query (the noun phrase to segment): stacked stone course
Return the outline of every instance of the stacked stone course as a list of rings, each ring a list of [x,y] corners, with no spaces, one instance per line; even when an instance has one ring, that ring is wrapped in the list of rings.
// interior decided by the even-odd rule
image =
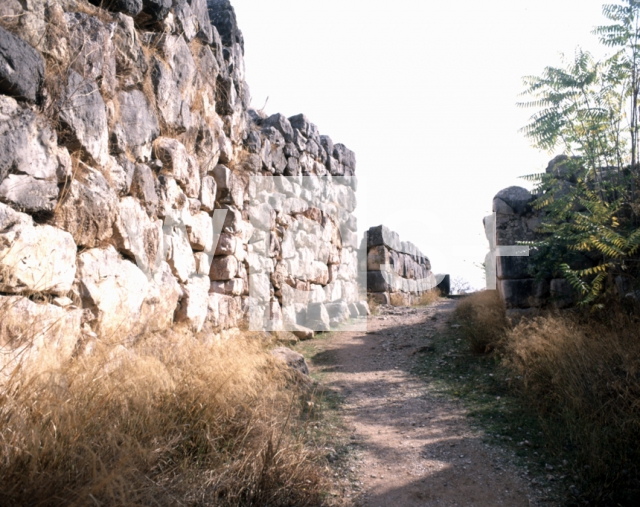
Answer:
[[[304,325],[318,320],[326,326],[368,311],[360,301],[356,280],[357,252],[355,154],[322,134],[303,114],[288,118],[252,110],[244,70],[244,41],[229,0],[122,0],[107,2],[76,0],[44,0],[40,2],[4,1],[0,9],[0,104],[0,309],[4,316],[0,346],[10,347],[28,331],[19,322],[56,320],[67,351],[96,337],[124,339],[180,321],[195,330],[221,331],[248,321],[251,277],[258,271],[268,274],[266,292],[272,329],[292,327],[302,335],[309,334]],[[267,237],[269,248],[265,256],[256,255],[257,245]],[[266,222],[251,210],[264,205]],[[219,238],[214,238],[215,220],[222,220]],[[258,189],[259,176],[266,184]]]
[[[436,279],[431,270],[431,264],[428,258],[413,244],[409,242],[401,242],[398,234],[389,230],[385,225],[369,228],[366,235],[367,262],[367,289],[373,299],[382,304],[399,304],[410,305],[415,302],[423,293],[436,287]]]

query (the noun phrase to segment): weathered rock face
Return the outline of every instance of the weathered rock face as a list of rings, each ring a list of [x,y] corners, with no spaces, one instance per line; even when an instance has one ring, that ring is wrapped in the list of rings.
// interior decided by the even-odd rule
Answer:
[[[512,247],[521,241],[535,241],[543,238],[538,229],[541,223],[541,214],[533,209],[531,205],[535,197],[527,190],[521,187],[509,187],[499,192],[493,199],[493,210],[495,214],[495,242],[497,249],[495,253],[496,287],[507,309],[515,311],[552,306],[558,308],[563,308],[574,305],[576,298],[570,285],[565,279],[546,279],[540,280],[535,278],[534,259],[535,251],[528,255],[510,255],[515,252],[500,252],[500,247]],[[546,172],[552,172],[561,178],[565,174],[558,168],[558,164],[567,159],[564,155],[551,160]],[[585,268],[589,267],[588,259],[585,259]]]
[[[70,184],[64,197],[55,211],[54,224],[58,227],[70,233],[79,246],[94,247],[109,239],[112,235],[118,208],[118,199],[115,191],[106,179],[99,171],[85,167],[83,173],[78,175]]]
[[[37,100],[44,76],[44,61],[39,52],[15,35],[0,27],[0,93],[33,102]]]
[[[2,155],[0,159],[0,184],[9,174],[26,175],[38,180],[55,182],[62,181],[71,174],[71,162],[67,149],[58,145],[58,139],[54,129],[49,126],[46,121],[29,108],[21,106],[15,99],[0,95],[0,151]]]
[[[106,164],[109,155],[108,150],[108,136],[106,106],[95,81],[83,78],[80,74],[72,70],[69,75],[64,94],[61,100],[60,111],[60,120],[68,131],[67,145],[71,151],[81,150],[89,162],[101,166]]]
[[[47,225],[35,226],[30,216],[14,211],[6,205],[0,204],[0,292],[19,294],[43,293],[65,295],[70,291],[75,276],[77,247],[71,235],[59,229]]]
[[[284,362],[291,368],[305,375],[309,376],[309,369],[304,356],[286,347],[279,347],[271,351],[273,356],[279,360]]]
[[[431,270],[431,264],[429,260],[416,246],[409,242],[401,242],[398,234],[383,225],[368,229],[366,237],[367,256],[366,260],[367,274],[367,289],[371,297],[381,304],[389,304],[392,300],[409,305],[424,292],[434,289],[438,284],[436,277]],[[342,147],[342,151],[347,149]]]
[[[131,262],[121,258],[112,246],[105,249],[90,249],[78,255],[78,293],[82,301],[82,306],[92,313],[91,326],[101,335],[115,340],[126,338],[139,324],[142,306],[147,295],[149,282],[144,273]]]
[[[244,42],[232,5],[226,0],[136,0],[20,2],[0,2],[0,20],[0,44],[0,292],[20,298],[26,295],[56,297],[60,305],[46,312],[68,316],[74,327],[70,337],[78,337],[79,329],[122,340],[147,330],[163,329],[177,321],[196,331],[217,331],[249,322],[252,310],[261,328],[292,330],[305,338],[314,335],[309,322],[326,331],[347,319],[367,314],[358,283],[355,154],[321,133],[305,116],[266,115],[249,109],[250,95],[244,76]],[[44,311],[39,304],[24,315]]]

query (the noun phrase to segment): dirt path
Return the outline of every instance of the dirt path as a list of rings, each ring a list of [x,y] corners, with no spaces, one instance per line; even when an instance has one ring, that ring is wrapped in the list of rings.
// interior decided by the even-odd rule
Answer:
[[[512,507],[531,506],[528,488],[503,453],[484,444],[479,433],[470,429],[460,404],[431,395],[426,384],[419,378],[409,373],[417,354],[433,340],[455,306],[455,301],[442,300],[428,308],[397,308],[389,310],[391,314],[370,317],[367,333],[346,332],[333,334],[324,345],[325,365],[332,365],[323,383],[343,395],[346,422],[354,430],[351,438],[361,444],[362,462],[356,471],[363,492],[357,503],[367,507],[490,507],[501,506]]]

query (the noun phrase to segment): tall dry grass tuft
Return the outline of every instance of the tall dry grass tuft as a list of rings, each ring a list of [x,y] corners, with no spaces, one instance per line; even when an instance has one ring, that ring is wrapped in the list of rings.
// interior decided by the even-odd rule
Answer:
[[[175,330],[147,336],[131,348],[101,345],[89,356],[80,356],[55,369],[33,372],[18,368],[0,389],[0,504],[6,506],[42,505],[61,506],[94,505],[205,505],[238,506],[242,505],[299,506],[323,505],[320,492],[324,487],[315,453],[304,443],[305,395],[295,377],[269,354],[259,340],[245,336],[205,344],[186,331]]]
[[[399,292],[394,292],[396,293],[391,293],[389,296],[390,305],[399,307],[400,306],[408,306],[408,296],[403,293]]]
[[[431,290],[423,292],[419,297],[414,303],[413,306],[427,306],[432,304],[438,301],[441,297],[441,293],[439,289],[436,288]]]
[[[472,352],[482,354],[494,351],[503,339],[508,326],[504,305],[496,291],[482,291],[470,295],[460,301],[456,309],[456,314],[461,326],[461,330],[468,341]]]
[[[637,314],[629,313],[618,307],[608,315],[599,317],[571,314],[542,317],[520,324],[509,332],[504,351],[504,363],[521,377],[521,390],[547,427],[552,446],[557,450],[565,448],[577,457],[572,472],[581,481],[580,490],[585,498],[598,505],[631,505],[640,500],[640,383],[640,319]]]
[[[503,306],[495,291],[472,294],[460,302],[456,312],[463,334],[477,353],[495,350],[510,373],[512,391],[537,415],[546,433],[548,451],[571,460],[571,470],[565,471],[574,483],[570,493],[584,505],[638,505],[640,501],[640,381],[640,311],[634,303],[627,301],[610,302],[607,313],[577,312],[550,313],[522,321],[514,327],[508,326]]]

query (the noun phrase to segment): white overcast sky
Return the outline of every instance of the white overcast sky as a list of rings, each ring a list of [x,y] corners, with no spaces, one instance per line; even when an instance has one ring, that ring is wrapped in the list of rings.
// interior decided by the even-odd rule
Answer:
[[[305,114],[325,134],[356,152],[360,230],[382,223],[399,233],[402,240],[414,242],[431,260],[434,272],[462,277],[478,288],[484,283],[479,267],[488,249],[481,218],[490,213],[492,198],[500,189],[513,185],[528,186],[519,176],[543,171],[552,155],[536,151],[519,131],[534,111],[515,107],[523,88],[522,76],[539,74],[545,66],[560,64],[560,52],[571,56],[577,46],[603,54],[591,29],[604,21],[601,1],[591,0],[306,0],[232,0],[245,41],[246,77],[251,90],[253,108],[261,109],[267,99],[266,113]]]

